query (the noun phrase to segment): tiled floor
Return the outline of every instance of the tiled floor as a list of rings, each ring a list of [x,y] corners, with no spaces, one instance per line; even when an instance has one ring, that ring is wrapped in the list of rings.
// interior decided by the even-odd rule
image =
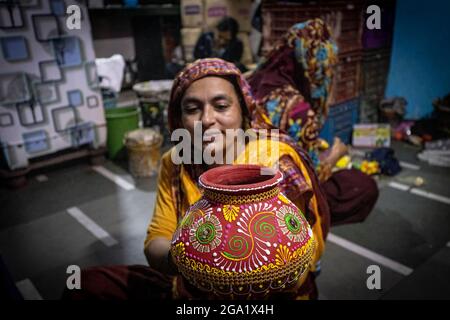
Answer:
[[[134,180],[128,173],[125,165],[108,161],[103,165],[106,169],[134,185],[134,190],[126,190],[97,172],[84,162],[72,163],[50,171],[38,173],[48,177],[40,182],[32,176],[27,187],[20,190],[0,189],[0,253],[15,282],[29,279],[43,299],[58,299],[66,282],[68,266],[74,264],[84,267],[96,265],[127,264],[144,264],[143,243],[148,222],[151,218],[155,196],[156,178]],[[393,146],[400,160],[420,166],[419,170],[405,169],[396,177],[379,179],[380,197],[375,209],[364,223],[332,228],[333,239],[343,239],[351,242],[351,246],[330,239],[322,261],[322,271],[317,280],[321,299],[408,299],[433,298],[450,299],[450,204],[389,187],[389,182],[396,181],[405,184],[411,177],[422,176],[426,183],[421,189],[450,198],[450,169],[431,167],[416,160],[415,155],[417,148],[397,143]],[[78,208],[111,237],[118,243],[109,247],[66,211],[73,207]],[[367,289],[367,268],[372,265],[379,265],[381,273],[381,288],[372,290]]]

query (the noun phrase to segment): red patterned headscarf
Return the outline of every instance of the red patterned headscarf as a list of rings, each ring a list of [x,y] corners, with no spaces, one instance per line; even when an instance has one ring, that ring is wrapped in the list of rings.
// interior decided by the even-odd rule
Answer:
[[[181,109],[181,100],[187,88],[195,81],[208,76],[229,76],[234,77],[236,83],[239,87],[245,106],[241,105],[242,108],[246,107],[249,114],[253,113],[255,109],[255,102],[251,93],[249,85],[238,68],[233,64],[218,58],[207,58],[205,59],[200,59],[186,66],[176,77],[173,84],[168,110],[169,131],[172,131],[178,128]]]

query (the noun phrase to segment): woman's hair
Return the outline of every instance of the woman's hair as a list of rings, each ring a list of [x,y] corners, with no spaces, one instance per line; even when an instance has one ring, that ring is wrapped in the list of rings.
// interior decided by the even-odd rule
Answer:
[[[239,24],[234,18],[230,17],[225,17],[218,23],[217,28],[219,31],[224,32],[229,31],[233,40],[237,35],[239,31]]]

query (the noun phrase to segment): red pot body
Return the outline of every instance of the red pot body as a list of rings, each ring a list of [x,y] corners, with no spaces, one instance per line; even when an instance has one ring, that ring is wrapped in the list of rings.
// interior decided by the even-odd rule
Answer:
[[[273,291],[288,289],[300,283],[307,273],[314,254],[315,246],[312,230],[300,210],[280,192],[278,185],[282,178],[281,172],[276,171],[268,175],[262,175],[260,170],[271,170],[254,165],[234,165],[220,167],[209,170],[200,177],[200,183],[204,189],[203,197],[190,208],[180,223],[173,237],[171,251],[173,258],[181,273],[191,284],[200,289],[220,296],[233,297],[262,297]]]

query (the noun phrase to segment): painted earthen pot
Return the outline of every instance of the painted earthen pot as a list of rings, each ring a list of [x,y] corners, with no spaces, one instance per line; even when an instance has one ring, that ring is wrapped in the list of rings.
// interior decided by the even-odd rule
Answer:
[[[189,282],[200,290],[210,292],[219,296],[233,297],[244,296],[263,297],[272,292],[291,288],[303,280],[307,274],[315,249],[315,242],[311,228],[300,210],[285,196],[281,193],[278,186],[283,177],[280,171],[261,167],[256,165],[229,165],[211,169],[200,176],[199,181],[204,190],[203,197],[190,208],[180,223],[172,240],[171,253],[175,263],[181,273]]]

